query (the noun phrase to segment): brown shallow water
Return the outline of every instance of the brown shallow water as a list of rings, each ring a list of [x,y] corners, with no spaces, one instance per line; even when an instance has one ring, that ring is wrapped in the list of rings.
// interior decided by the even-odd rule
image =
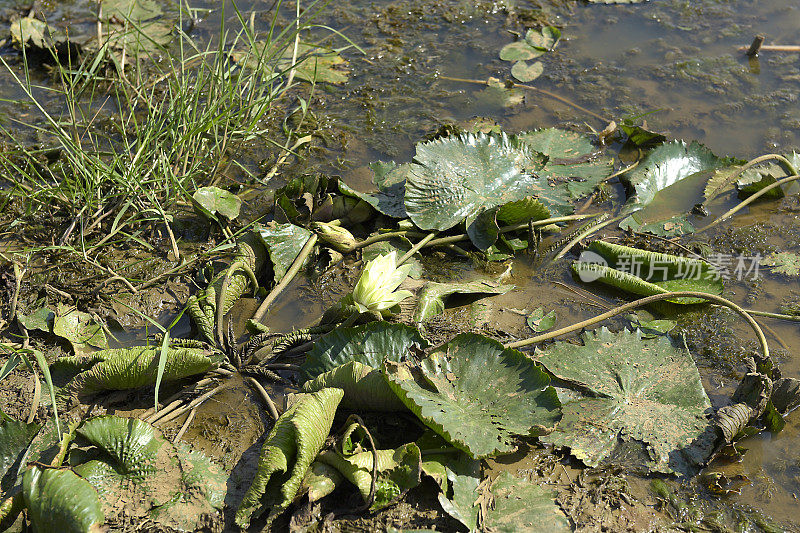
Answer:
[[[353,74],[348,85],[322,88],[311,105],[336,140],[310,158],[309,166],[338,173],[355,188],[369,188],[368,163],[375,160],[409,161],[415,143],[441,126],[483,116],[497,122],[508,132],[557,125],[604,127],[605,123],[562,103],[529,90],[521,104],[505,108],[479,84],[443,80],[441,76],[479,80],[508,77],[510,64],[499,60],[496,53],[524,27],[520,20],[545,19],[562,27],[563,39],[556,50],[542,58],[546,71],[535,84],[608,118],[654,112],[646,117],[649,126],[672,137],[699,140],[718,154],[747,158],[767,152],[800,148],[800,54],[764,52],[757,61],[749,61],[736,47],[748,44],[756,33],[766,34],[769,44],[799,44],[800,8],[793,0],[737,1],[658,0],[633,6],[552,2],[516,2],[510,11],[501,2],[354,1],[329,5],[319,20],[341,30],[366,52],[346,51]],[[495,331],[525,335],[525,312],[540,307],[557,310],[557,328],[597,314],[584,299],[552,281],[573,285],[566,262],[538,271],[529,257],[520,259],[488,270],[465,265],[456,269],[458,276],[483,275],[518,285],[514,292],[451,311],[472,328],[477,323]],[[800,415],[793,413],[781,435],[763,433],[742,443],[749,450],[742,463],[721,467],[728,474],[744,473],[751,481],[739,495],[726,496],[723,504],[751,506],[780,521],[798,520],[800,508]],[[202,408],[184,438],[232,468],[243,454],[252,454],[263,423],[246,388],[237,384]],[[684,238],[683,243],[709,240],[721,250],[751,255],[757,252],[800,250],[800,226],[792,200],[759,204],[708,236]],[[726,314],[717,320],[724,326],[715,336],[697,320],[683,324],[700,332],[690,341],[711,399],[717,403],[731,393],[743,368],[739,350],[753,339],[749,328]],[[312,325],[341,287],[330,289],[322,302],[316,284],[299,279],[271,310],[266,320],[277,331]],[[782,301],[800,291],[797,280],[765,271],[757,282],[729,283],[725,294],[738,303],[761,310],[779,311]],[[800,332],[795,324],[764,320],[788,347],[783,350],[770,338],[784,376],[800,377]],[[67,24],[82,25],[88,10],[86,2],[56,2],[58,15]],[[199,39],[212,38],[219,14],[211,13],[195,30]],[[242,11],[257,10],[256,20],[263,24],[268,18],[266,2],[239,2]],[[10,103],[0,103],[3,114],[24,121],[33,114]],[[0,77],[3,98],[21,98],[6,75]],[[533,454],[501,467],[512,471],[531,468]],[[698,354],[707,343],[726,353],[714,357]],[[713,208],[718,215],[733,203],[730,198]],[[613,302],[615,293],[599,292],[600,296]],[[620,328],[627,323],[620,319],[611,324]],[[615,187],[617,203],[622,188]]]

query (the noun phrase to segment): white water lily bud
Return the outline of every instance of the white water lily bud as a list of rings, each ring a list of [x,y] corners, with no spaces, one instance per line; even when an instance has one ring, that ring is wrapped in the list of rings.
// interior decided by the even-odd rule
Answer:
[[[388,254],[376,257],[365,266],[352,294],[353,301],[361,313],[376,311],[384,315],[388,314],[390,309],[405,299],[413,295],[409,290],[396,290],[406,278],[411,268],[410,264],[396,267],[396,251]]]
[[[335,250],[344,253],[351,251],[358,242],[352,234],[345,228],[321,222],[313,222],[312,228],[323,242]]]

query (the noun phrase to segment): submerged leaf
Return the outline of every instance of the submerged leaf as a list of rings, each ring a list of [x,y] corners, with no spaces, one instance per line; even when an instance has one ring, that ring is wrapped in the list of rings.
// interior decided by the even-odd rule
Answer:
[[[358,198],[365,201],[382,214],[395,218],[406,218],[407,214],[404,202],[406,176],[409,169],[409,164],[397,165],[393,162],[384,163],[379,161],[370,164],[374,174],[373,181],[378,188],[376,193],[363,193],[351,188],[342,181],[338,182],[339,191],[343,194]]]
[[[36,531],[45,532],[83,533],[100,531],[105,519],[97,492],[89,483],[70,470],[44,469],[34,466],[25,473],[23,484],[23,494],[29,517]]]
[[[538,78],[544,72],[544,65],[539,61],[529,64],[524,61],[518,61],[512,66],[511,73],[516,79],[524,83],[532,81]]]
[[[542,434],[552,429],[560,416],[560,403],[548,377],[537,364],[516,350],[506,349],[497,341],[476,334],[462,334],[438,349],[418,365],[386,361],[385,372],[390,386],[410,410],[416,414],[425,424],[458,448],[468,452],[472,457],[481,458],[512,452],[516,449],[514,437]]]
[[[52,38],[50,34],[50,29],[47,24],[31,16],[27,16],[19,19],[11,24],[10,31],[13,41],[23,46],[28,44],[41,49],[51,48],[53,44]]]
[[[260,509],[270,509],[270,516],[273,517],[289,505],[297,493],[309,467],[321,449],[330,431],[336,410],[344,394],[343,390],[328,388],[309,394],[300,394],[297,402],[277,420],[262,448],[257,471],[254,479],[243,499],[236,513],[236,524],[243,528],[247,528],[254,514],[260,514]]]
[[[71,390],[84,394],[90,394],[105,390],[122,390],[136,388],[155,384],[158,371],[158,364],[161,353],[160,347],[139,346],[130,348],[102,350],[87,356],[62,357],[50,365],[51,373],[59,377],[74,375],[69,385]],[[207,372],[218,365],[206,350],[190,348],[168,348],[165,353],[166,361],[161,381],[169,381]]]
[[[301,368],[307,380],[352,361],[377,369],[381,368],[385,359],[397,362],[405,361],[413,356],[412,351],[425,349],[429,344],[416,329],[402,324],[394,324],[381,321],[377,321],[351,328],[338,328],[315,342]]]
[[[531,329],[536,332],[542,332],[552,328],[555,324],[556,319],[555,314],[555,310],[545,314],[544,309],[540,307],[536,309],[527,317],[526,322]]]
[[[595,467],[612,454],[622,442],[642,443],[646,453],[645,466],[652,471],[668,473],[686,473],[696,466],[684,451],[705,432],[709,424],[707,413],[711,406],[692,358],[685,350],[677,347],[665,336],[643,340],[640,330],[612,333],[605,328],[583,334],[583,347],[567,342],[558,342],[542,350],[537,349],[536,358],[552,374],[566,383],[576,385],[581,392],[577,398],[563,403],[563,420],[551,434],[541,437],[542,441],[569,448],[572,454],[588,466]]]
[[[503,285],[488,281],[479,280],[465,283],[444,283],[428,282],[420,294],[414,316],[414,322],[420,323],[430,319],[435,316],[445,311],[445,299],[455,294],[468,296],[479,297],[504,294],[514,289],[515,285]]]
[[[556,491],[544,488],[527,480],[518,478],[504,471],[493,482],[490,490],[494,504],[486,514],[484,524],[487,530],[491,531],[512,533],[521,532],[533,533],[544,532],[571,532],[572,529],[566,516],[555,501]]]
[[[484,250],[493,243],[492,237],[483,235],[474,226],[479,216],[507,203],[526,198],[537,198],[551,213],[566,214],[573,210],[566,189],[550,184],[548,180],[534,174],[533,170],[538,164],[538,155],[520,141],[505,135],[468,134],[438,139],[417,145],[415,158],[407,174],[405,205],[409,216],[418,227],[427,230],[444,231],[464,221],[472,242]]]
[[[783,274],[792,277],[798,277],[800,274],[800,256],[790,252],[769,253],[760,263],[763,266],[773,267],[772,271],[776,273]]]
[[[312,232],[302,227],[290,223],[284,224],[272,223],[268,225],[256,225],[256,231],[267,250],[273,266],[273,277],[275,284],[279,283],[289,269],[312,234]]]

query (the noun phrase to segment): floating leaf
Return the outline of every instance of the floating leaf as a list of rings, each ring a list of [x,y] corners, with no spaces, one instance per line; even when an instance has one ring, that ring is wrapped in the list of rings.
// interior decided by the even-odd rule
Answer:
[[[541,332],[552,328],[555,324],[556,319],[555,310],[545,314],[544,309],[540,307],[532,312],[526,319],[527,324],[534,332]]]
[[[206,216],[213,219],[218,214],[229,220],[235,220],[239,215],[242,202],[238,196],[224,189],[211,186],[199,188],[193,195],[194,205]]]
[[[713,266],[702,260],[653,252],[599,241],[594,241],[589,248],[572,267],[573,272],[584,282],[598,281],[641,296],[647,296],[675,291],[693,291],[719,295],[723,289],[723,282],[719,274]],[[687,304],[703,303],[707,301],[701,298],[680,297],[668,299],[672,303]]]
[[[103,20],[120,23],[125,21],[140,22],[152,19],[161,16],[163,12],[158,3],[153,0],[101,0],[100,4]]]
[[[484,105],[494,107],[498,106],[508,108],[521,104],[525,99],[525,95],[522,90],[511,87],[507,87],[505,83],[494,77],[487,78],[487,87],[480,92],[477,97],[479,102]],[[474,130],[469,130],[475,132],[479,131],[476,127]],[[496,133],[500,132],[499,126],[497,129]]]
[[[369,507],[372,512],[385,507],[396,500],[406,491],[417,486],[420,482],[421,472],[421,453],[416,444],[410,443],[393,450],[376,450],[378,476],[373,504]],[[329,450],[319,454],[318,460],[335,468],[347,479],[357,487],[365,501],[369,498],[372,479],[373,455],[372,451],[362,452],[346,457],[335,451]]]
[[[567,342],[558,342],[542,350],[537,349],[536,358],[553,375],[567,383],[574,384],[582,391],[577,398],[564,403],[562,419],[555,431],[539,440],[570,449],[572,454],[588,466],[595,467],[612,454],[623,441],[637,442],[646,448],[645,466],[652,471],[686,473],[695,466],[683,452],[708,428],[707,412],[711,406],[693,360],[688,352],[675,346],[666,336],[643,340],[640,330],[612,333],[605,328],[583,334],[583,347]]]
[[[161,352],[160,347],[139,346],[130,348],[102,350],[86,356],[62,357],[49,366],[53,376],[71,378],[69,389],[82,394],[90,394],[106,390],[126,390],[155,384]],[[166,361],[162,381],[169,381],[207,372],[217,366],[217,362],[206,350],[190,348],[168,348],[165,353]]]
[[[681,223],[674,223],[668,227],[658,225],[660,221],[666,221],[682,214],[676,211],[676,199],[683,199],[683,208],[694,206],[705,185],[718,169],[736,163],[731,159],[719,158],[706,148],[695,141],[688,145],[683,141],[673,141],[661,145],[654,149],[642,160],[638,166],[622,176],[635,191],[623,208],[621,213],[631,215],[620,223],[620,227],[624,229],[630,228],[636,231],[645,230],[664,235],[677,235],[693,231],[693,227],[685,220]],[[665,191],[660,204],[656,202],[661,191]],[[649,212],[638,213],[634,218],[633,213],[644,210],[649,207]]]
[[[552,429],[560,415],[560,404],[548,376],[532,361],[516,350],[506,349],[497,341],[475,334],[461,334],[437,350],[419,364],[385,362],[385,371],[389,384],[404,404],[428,426],[455,446],[467,452],[475,459],[513,452],[515,448],[514,437],[542,434]]]
[[[546,26],[538,30],[530,29],[526,32],[525,41],[534,48],[545,51],[551,51],[555,48],[561,37],[561,31],[557,28],[553,26]]]
[[[522,40],[505,45],[501,50],[499,56],[501,60],[508,61],[523,61],[537,58],[544,55],[545,51],[536,48],[532,46],[526,41]]]
[[[569,532],[573,531],[565,514],[555,502],[556,491],[544,488],[527,480],[514,477],[508,472],[503,471],[493,482],[490,490],[494,505],[490,508],[485,517],[484,524],[485,528],[490,531],[514,533],[519,532],[537,533],[542,531],[553,532]]]
[[[270,223],[269,225],[257,225],[255,229],[266,248],[273,266],[273,279],[276,284],[282,279],[312,234],[309,230],[293,224]]]
[[[298,401],[277,420],[262,448],[258,466],[254,480],[243,498],[236,515],[236,524],[243,528],[247,528],[254,514],[260,514],[260,509],[270,509],[271,518],[286,508],[292,501],[297,493],[309,467],[321,449],[330,431],[336,410],[344,394],[341,389],[324,389],[314,393],[299,395]]]
[[[315,342],[313,348],[309,351],[301,368],[305,377],[311,379],[323,373],[334,369],[344,364],[354,361],[375,369],[381,369],[384,359],[397,362],[405,361],[412,357],[412,351],[425,349],[429,344],[416,329],[405,325],[378,321],[351,328],[338,328]]]
[[[97,492],[89,483],[70,470],[44,469],[34,466],[25,473],[23,484],[23,495],[29,518],[36,531],[47,532],[57,531],[68,533],[100,532],[105,519]]]
[[[406,411],[405,405],[397,397],[387,383],[381,371],[355,361],[351,361],[327,372],[323,373],[303,384],[302,392],[314,392],[327,388],[336,388],[344,390],[344,397],[341,403],[341,407],[362,411],[374,411],[385,412]]]
[[[445,311],[445,300],[455,294],[480,298],[487,296],[504,294],[514,289],[515,285],[504,285],[482,280],[463,283],[444,283],[428,282],[420,293],[414,317],[416,323],[424,322]]]
[[[232,54],[232,58],[238,63],[252,69],[262,69],[274,77],[283,76],[288,76],[293,69],[295,78],[314,83],[324,83],[340,84],[347,81],[350,71],[344,68],[347,64],[346,60],[335,50],[308,43],[299,43],[297,47],[296,62],[291,62],[295,56],[294,42],[282,50],[275,47],[273,42],[257,43],[246,51],[237,51]]]
[[[565,181],[571,198],[577,199],[590,194],[599,184],[613,173],[614,164],[612,157],[601,157],[597,155],[598,149],[592,142],[590,136],[556,128],[545,128],[519,134],[517,137],[533,149],[547,156],[543,168],[537,170],[540,175],[555,181]]]
[[[76,355],[92,352],[96,350],[108,348],[108,343],[102,327],[87,313],[79,311],[73,307],[59,305],[53,321],[53,333],[69,341]]]
[[[523,198],[537,198],[551,213],[566,214],[573,210],[565,187],[558,187],[532,173],[533,168],[540,165],[539,156],[519,140],[503,135],[467,134],[434,140],[416,145],[416,156],[407,175],[405,202],[408,215],[417,226],[426,230],[443,231],[465,221],[471,241],[482,250],[488,248],[497,237],[485,234],[486,221],[477,221],[481,215],[493,217],[492,209]],[[493,228],[498,227],[492,219]]]
[[[544,72],[544,65],[539,61],[529,64],[524,61],[518,61],[512,66],[511,73],[515,78],[524,83],[532,81],[538,78]]]
[[[797,277],[800,273],[800,256],[790,252],[769,253],[760,263],[763,266],[773,267],[772,271],[776,273],[783,274],[792,277]]]

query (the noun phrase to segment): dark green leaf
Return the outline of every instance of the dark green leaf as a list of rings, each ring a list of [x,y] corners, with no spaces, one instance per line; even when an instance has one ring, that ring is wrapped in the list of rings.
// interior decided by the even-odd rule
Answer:
[[[0,493],[6,492],[14,485],[19,464],[33,439],[43,426],[33,423],[29,424],[4,417],[0,421]]]
[[[216,187],[210,186],[199,188],[193,195],[193,199],[197,208],[208,217],[213,218],[218,214],[229,220],[233,220],[238,217],[242,203],[240,198],[236,195],[226,190]]]
[[[544,309],[540,307],[533,311],[526,319],[527,324],[534,332],[542,332],[552,328],[555,324],[556,319],[555,310],[545,314]]]
[[[23,482],[23,494],[29,517],[36,531],[45,532],[84,533],[99,533],[105,520],[98,494],[88,482],[69,470],[41,469],[35,466],[26,472]]]

